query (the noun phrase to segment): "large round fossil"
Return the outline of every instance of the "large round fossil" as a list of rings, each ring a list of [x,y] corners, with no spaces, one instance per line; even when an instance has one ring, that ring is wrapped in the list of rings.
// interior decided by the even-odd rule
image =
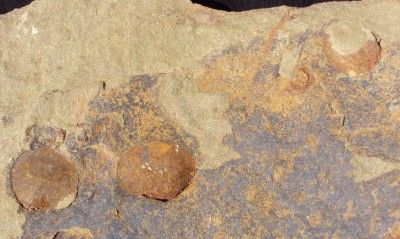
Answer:
[[[179,194],[190,184],[194,176],[196,169],[194,160],[190,154],[175,144],[160,142],[154,142],[144,145],[133,146],[124,152],[118,164],[118,170],[117,175],[120,188],[127,193],[135,195],[141,195],[160,200],[169,200],[176,197]]]
[[[64,208],[70,205],[76,197],[78,184],[78,174],[75,165],[52,148],[44,148],[33,151],[29,151],[20,155],[16,161],[11,171],[12,188],[19,202],[27,209],[37,209],[41,210],[58,209]]]

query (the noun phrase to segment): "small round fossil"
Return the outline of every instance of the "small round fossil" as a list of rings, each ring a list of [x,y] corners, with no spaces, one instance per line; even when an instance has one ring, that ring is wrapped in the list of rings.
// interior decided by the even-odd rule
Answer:
[[[44,148],[33,151],[29,151],[20,155],[16,161],[11,171],[12,188],[18,200],[25,208],[42,210],[59,209],[69,206],[74,200],[77,194],[78,180],[78,174],[75,165],[53,149],[51,148]]]
[[[175,144],[160,142],[153,142],[146,145],[133,146],[126,151],[122,156],[118,164],[117,176],[119,185],[122,190],[130,194],[137,195],[142,195],[151,198],[166,201],[176,197],[190,184],[195,174],[196,169],[195,162],[190,154]]]
[[[356,76],[371,71],[381,58],[382,50],[379,37],[372,31],[369,31],[359,26],[354,22],[349,23],[347,22],[340,21],[332,24],[325,30],[324,45],[323,49],[331,64],[343,72],[351,76]]]

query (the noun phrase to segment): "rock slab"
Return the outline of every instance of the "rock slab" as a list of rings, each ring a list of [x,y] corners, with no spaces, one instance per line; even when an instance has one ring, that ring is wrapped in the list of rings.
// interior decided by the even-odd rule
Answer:
[[[234,13],[209,9],[186,0],[165,0],[63,1],[35,0],[32,4],[0,16],[0,230],[1,238],[400,238],[400,26],[400,2],[396,0],[336,2],[323,3],[304,8],[281,7]],[[40,195],[39,201],[32,199],[31,195]]]

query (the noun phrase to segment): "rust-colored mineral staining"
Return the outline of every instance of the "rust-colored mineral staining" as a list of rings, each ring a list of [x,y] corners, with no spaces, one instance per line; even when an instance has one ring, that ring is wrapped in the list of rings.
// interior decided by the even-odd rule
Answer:
[[[128,149],[122,156],[118,164],[117,176],[119,185],[122,190],[130,194],[137,195],[142,195],[147,197],[165,201],[175,198],[179,194],[190,184],[195,174],[196,169],[195,162],[191,155],[187,152],[179,147],[179,145],[161,142],[153,142],[146,145],[134,146]]]
[[[385,235],[384,239],[396,239],[400,238],[400,225],[398,222],[394,227],[390,229],[388,233]]]
[[[33,151],[28,151],[19,156],[14,165],[11,171],[12,188],[19,202],[27,209],[47,210],[64,208],[70,205],[76,197],[78,184],[78,174],[75,165],[53,149],[51,148],[43,148]]]
[[[314,83],[315,82],[315,78],[312,73],[310,69],[306,68],[302,68],[298,69],[296,73],[296,77],[292,80],[290,82],[289,86],[285,89],[285,93],[287,93],[291,95],[298,93],[304,92],[310,88]]]
[[[326,55],[334,66],[343,72],[351,76],[354,76],[368,72],[377,64],[381,57],[381,48],[380,41],[374,32],[363,29],[358,26],[349,25],[336,23],[332,25],[327,29],[324,41],[324,50]]]

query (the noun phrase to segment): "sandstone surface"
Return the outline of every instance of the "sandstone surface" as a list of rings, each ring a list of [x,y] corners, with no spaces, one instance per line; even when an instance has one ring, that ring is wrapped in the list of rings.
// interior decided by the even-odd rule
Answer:
[[[400,238],[400,2],[396,0],[375,0],[328,2],[304,8],[279,7],[240,12],[224,12],[197,5],[188,0],[72,0],[35,0],[29,5],[0,16],[0,238],[318,238]],[[13,171],[25,154],[43,156],[38,160],[63,175],[74,168],[71,181],[38,171],[37,163],[27,160],[17,177],[26,198],[37,195],[53,200],[42,208],[21,200],[13,182]],[[132,166],[143,160],[171,173],[159,177],[150,174],[150,164],[135,172]],[[60,194],[47,196],[42,185],[50,185]],[[64,160],[57,161],[49,152],[54,152]],[[77,193],[72,189],[77,179]],[[147,183],[132,185],[141,180]]]

